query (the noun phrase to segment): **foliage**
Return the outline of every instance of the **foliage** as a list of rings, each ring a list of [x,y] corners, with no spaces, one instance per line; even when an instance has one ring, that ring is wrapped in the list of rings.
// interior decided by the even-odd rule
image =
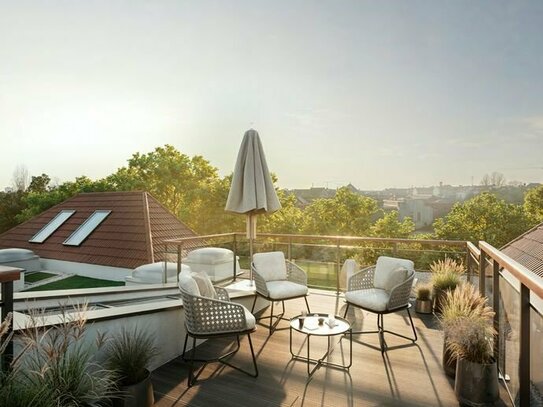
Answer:
[[[107,358],[108,367],[117,373],[119,377],[120,384],[125,386],[138,383],[147,376],[147,369],[151,360],[157,355],[158,351],[150,334],[136,328],[130,331],[123,327],[119,333],[109,342],[107,349]]]
[[[456,357],[465,359],[475,363],[489,363],[493,356],[493,340],[495,336],[495,331],[493,327],[493,321],[494,313],[487,303],[488,299],[482,296],[472,284],[466,283],[459,286],[456,290],[447,293],[445,300],[442,306],[441,323],[446,338],[446,346]]]
[[[373,217],[378,212],[377,202],[373,199],[359,195],[351,191],[346,187],[338,189],[334,198],[325,198],[317,199],[310,204],[304,211],[304,217],[302,229],[303,233],[307,234],[330,235],[339,235],[362,236],[368,235]]]
[[[411,218],[407,217],[402,221],[400,221],[398,211],[392,211],[384,214],[384,216],[376,221],[370,228],[370,235],[372,236],[388,238],[407,238],[415,231],[415,225]]]
[[[419,284],[415,287],[416,295],[416,299],[423,301],[430,300],[432,291],[432,285],[430,284]]]
[[[449,272],[434,273],[431,280],[433,285],[436,289],[443,290],[454,290],[460,283],[460,275],[456,273],[448,271]]]
[[[543,185],[539,186],[531,189],[526,192],[524,200],[524,209],[527,214],[533,219],[534,223],[538,223],[543,222]]]
[[[519,205],[509,204],[490,193],[484,192],[462,203],[455,204],[449,214],[436,220],[433,225],[437,237],[443,239],[467,240],[475,243],[483,239],[494,246],[500,247],[529,229],[533,224]]]
[[[18,190],[13,192],[0,192],[0,233],[10,229],[20,223],[18,216],[25,208],[25,200],[24,202],[25,192]]]
[[[58,325],[46,326],[43,314],[37,311],[31,312],[28,325],[20,334],[22,349],[12,362],[10,371],[2,376],[0,390],[0,405],[21,406],[86,406],[106,403],[113,394],[114,389],[113,372],[102,368],[95,358],[96,352],[103,344],[103,337],[99,336],[94,347],[85,342],[86,322],[85,307],[76,310],[72,313],[67,312],[65,307],[62,307]]]

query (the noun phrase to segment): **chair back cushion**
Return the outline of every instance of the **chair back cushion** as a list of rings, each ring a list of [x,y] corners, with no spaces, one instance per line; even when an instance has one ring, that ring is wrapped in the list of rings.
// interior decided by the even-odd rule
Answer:
[[[374,277],[374,287],[385,290],[388,292],[395,286],[405,281],[410,274],[408,270],[414,270],[414,263],[410,260],[396,258],[384,256],[380,256],[377,260]]]
[[[218,299],[218,296],[214,287],[209,277],[206,272],[202,271],[196,273],[192,273],[192,277],[196,283],[198,287],[200,295],[201,296],[214,299]]]
[[[283,252],[277,251],[279,252],[274,252],[258,253],[253,255],[253,264],[258,274],[263,277],[265,281],[269,281],[286,280],[287,276],[286,261]]]
[[[200,296],[200,293],[198,285],[195,280],[191,275],[190,273],[180,273],[179,278],[179,285],[178,283],[180,290],[181,290],[186,293],[192,295]]]

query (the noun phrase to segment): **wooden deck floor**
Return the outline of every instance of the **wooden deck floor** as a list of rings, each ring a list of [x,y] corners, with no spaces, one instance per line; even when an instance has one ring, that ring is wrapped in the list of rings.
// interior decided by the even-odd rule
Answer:
[[[265,327],[259,326],[257,332],[252,335],[260,374],[258,378],[252,378],[221,364],[209,364],[200,377],[210,379],[188,389],[186,385],[187,365],[179,358],[155,370],[152,375],[157,407],[173,406],[309,406],[458,406],[453,390],[454,382],[445,375],[441,366],[442,340],[441,332],[435,328],[434,316],[422,318],[412,311],[419,339],[415,344],[393,336],[387,336],[388,346],[409,345],[390,350],[384,355],[367,345],[378,345],[377,335],[355,336],[353,340],[353,365],[349,371],[321,367],[308,382],[305,362],[291,360],[288,329],[277,331],[270,337]],[[333,312],[342,316],[345,307],[343,299],[330,292],[312,291],[309,300],[312,312]],[[385,316],[385,328],[410,335],[409,321],[404,311]],[[350,321],[356,320],[353,329],[375,329],[376,315],[350,309],[348,315]],[[198,349],[198,356],[210,356],[228,347],[233,341],[226,339],[205,342]],[[241,348],[231,361],[248,369],[252,367],[248,341],[244,337]],[[329,360],[339,362],[348,356],[348,339],[344,338],[334,349]],[[303,300],[286,301],[287,315],[295,316],[304,308]],[[304,335],[294,333],[293,344],[295,349],[305,350]],[[317,339],[312,339],[311,346],[315,353],[323,352],[326,345],[325,338],[319,346]],[[282,321],[279,327],[288,327],[288,321]]]

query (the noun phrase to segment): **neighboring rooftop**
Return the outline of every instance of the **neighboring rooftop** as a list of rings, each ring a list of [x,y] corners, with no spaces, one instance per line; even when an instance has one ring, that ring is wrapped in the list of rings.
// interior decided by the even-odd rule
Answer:
[[[29,249],[43,258],[133,269],[141,265],[164,260],[164,240],[198,235],[181,222],[154,198],[146,192],[98,192],[80,194],[47,210],[26,222],[11,229],[0,235],[0,248],[18,248]],[[41,242],[29,242],[48,224],[63,211],[75,211],[59,225],[55,224],[52,232]],[[86,230],[83,237],[73,244],[72,240],[68,240],[97,210],[108,214]]]
[[[502,248],[502,252],[538,275],[543,277],[543,222],[507,244]]]

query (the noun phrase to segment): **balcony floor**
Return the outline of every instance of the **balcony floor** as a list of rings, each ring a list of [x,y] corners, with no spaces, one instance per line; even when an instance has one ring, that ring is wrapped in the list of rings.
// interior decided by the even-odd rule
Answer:
[[[388,346],[409,345],[390,350],[381,357],[381,352],[366,345],[378,345],[378,337],[374,334],[353,336],[353,365],[349,372],[328,367],[321,367],[308,382],[305,362],[291,360],[288,329],[276,331],[270,338],[266,328],[259,325],[256,333],[252,335],[260,374],[258,378],[252,378],[221,364],[209,364],[201,375],[201,379],[211,378],[188,389],[186,383],[188,372],[187,365],[179,358],[154,371],[152,377],[154,387],[156,406],[252,406],[383,406],[459,406],[454,394],[454,381],[445,375],[441,366],[442,344],[442,334],[435,326],[435,319],[432,315],[422,317],[412,312],[419,339],[414,345],[410,342],[390,335],[386,336]],[[332,292],[312,290],[309,299],[311,311],[343,315],[345,307],[343,300]],[[347,318],[351,321],[356,320],[353,329],[375,330],[376,315],[350,308]],[[409,335],[411,331],[406,312],[402,312],[386,315],[384,321],[387,329]],[[210,357],[225,349],[234,341],[227,339],[206,342],[197,348],[197,357]],[[240,350],[231,361],[248,369],[252,368],[250,352],[247,339],[243,337]],[[344,338],[335,348],[329,360],[342,363],[343,357],[348,358],[348,339]],[[312,356],[320,357],[326,347],[326,338],[311,338]],[[295,316],[305,307],[301,300],[286,301],[286,316]],[[305,335],[293,333],[293,348],[305,352]],[[288,321],[282,321],[279,327],[288,327]],[[269,308],[263,312],[269,314]]]

